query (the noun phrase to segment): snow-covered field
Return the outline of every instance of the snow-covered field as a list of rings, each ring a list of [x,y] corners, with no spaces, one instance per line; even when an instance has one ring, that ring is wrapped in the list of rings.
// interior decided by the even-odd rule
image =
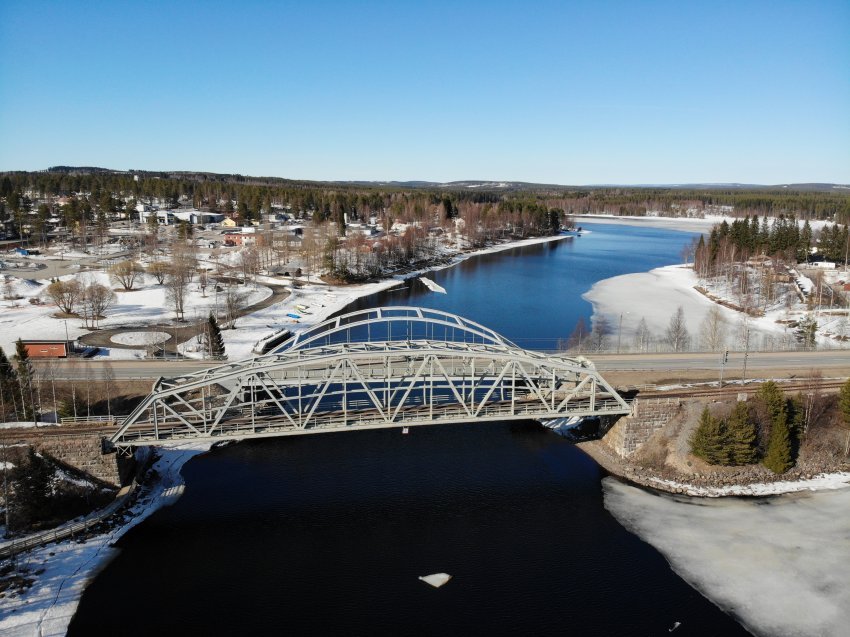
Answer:
[[[716,604],[736,617],[755,634],[776,637],[811,635],[822,637],[847,636],[850,623],[850,571],[847,567],[850,543],[850,488],[754,500],[733,498],[711,500],[654,494],[607,477],[603,482],[605,506],[621,524],[659,550],[679,575]]]
[[[731,224],[735,220],[733,216],[714,214],[706,214],[702,217],[680,217],[644,216],[619,216],[599,214],[588,214],[584,215],[575,215],[573,218],[577,226],[582,226],[582,221],[637,226],[650,226],[675,230],[708,233],[714,225],[726,221]],[[826,226],[832,225],[830,221],[812,220],[809,223],[812,230],[819,230]],[[801,227],[805,221],[798,221]]]
[[[292,290],[286,300],[236,320],[237,329],[225,329],[223,333],[228,360],[240,360],[251,356],[254,343],[283,327],[298,331],[322,321],[356,299],[397,285],[405,278],[426,272],[431,268],[364,285],[336,286],[314,283]],[[45,298],[44,290],[49,280],[32,281],[12,276],[4,276],[2,285],[8,288],[8,295],[22,298],[0,300],[0,345],[10,356],[14,351],[14,342],[19,338],[29,339],[66,338],[75,339],[90,331],[84,327],[82,319],[60,319],[52,317],[60,310],[48,300],[44,305],[31,304],[30,299]],[[125,327],[132,333],[139,328],[172,322],[174,314],[166,297],[166,289],[150,275],[144,274],[137,278],[134,291],[124,292],[117,288],[105,272],[95,272],[60,277],[67,280],[73,276],[84,282],[97,282],[115,289],[118,300],[99,324],[101,329]],[[224,308],[224,292],[217,292],[212,284],[202,291],[196,279],[189,287],[185,303],[185,319],[195,322],[202,320],[217,308],[222,316]],[[241,306],[255,305],[272,295],[272,290],[261,283],[289,285],[291,280],[259,277],[257,285],[241,285],[234,288],[243,296]],[[456,255],[447,267],[471,257],[529,245],[563,239],[563,236],[549,236],[510,242]],[[102,355],[112,358],[142,358],[145,351],[110,347]],[[143,346],[146,337],[131,334],[118,336],[116,343]],[[181,350],[188,356],[201,357],[194,339],[182,345]],[[221,261],[238,262],[238,252],[223,254]],[[307,305],[309,314],[297,310],[295,305]],[[301,318],[296,322],[285,315],[296,312]]]
[[[111,341],[118,344],[132,346],[144,346],[157,344],[165,342],[171,337],[169,333],[154,331],[152,332],[122,332],[111,337]]]
[[[19,557],[19,563],[24,563],[32,571],[44,570],[35,579],[35,584],[22,594],[0,598],[0,634],[9,637],[42,637],[64,635],[77,607],[84,588],[94,576],[117,553],[112,544],[131,528],[143,520],[159,508],[174,503],[184,489],[180,472],[184,464],[193,457],[208,450],[208,446],[184,444],[160,450],[161,456],[154,466],[161,478],[155,485],[147,487],[132,510],[133,517],[129,522],[109,532],[89,539],[83,544],[66,541],[31,551]]]
[[[726,346],[733,349],[743,349],[743,335],[748,328],[750,335],[750,348],[788,347],[794,344],[793,329],[776,321],[802,318],[806,310],[801,304],[790,310],[783,307],[775,307],[760,317],[747,317],[744,326],[744,314],[716,303],[694,289],[700,283],[691,267],[684,265],[674,265],[654,269],[649,272],[628,274],[599,281],[583,297],[593,304],[594,316],[605,316],[610,326],[616,329],[622,315],[622,349],[630,348],[640,321],[644,318],[655,339],[662,337],[678,307],[682,307],[686,324],[694,348],[698,348],[701,325],[712,308],[718,308],[725,324],[724,329]],[[825,347],[839,347],[839,342],[819,335],[817,345]],[[820,323],[823,328],[828,328],[841,318],[820,316]]]
[[[45,297],[44,291],[49,281],[31,281],[11,277],[15,295],[23,298],[0,301],[0,345],[8,355],[14,352],[14,343],[18,338],[31,339],[64,339],[67,331],[68,338],[75,339],[92,330],[84,327],[82,319],[75,318],[65,319],[53,318],[60,310]],[[117,302],[107,313],[106,318],[98,323],[101,329],[120,327],[137,328],[173,321],[175,314],[167,299],[165,286],[157,284],[151,275],[140,275],[137,280],[133,291],[116,290]],[[196,280],[190,284],[185,301],[185,319],[193,321],[202,320],[218,307],[221,313],[224,306],[224,292],[217,293],[212,285],[201,291]],[[237,288],[243,296],[243,305],[250,305],[260,302],[272,294],[271,288],[263,286],[244,285]],[[98,283],[116,289],[105,272],[88,272],[77,276],[80,281]],[[105,354],[122,358],[143,356],[143,352],[114,349]],[[30,298],[42,298],[46,304],[36,305],[30,303]],[[73,275],[67,275],[61,279],[70,279]]]

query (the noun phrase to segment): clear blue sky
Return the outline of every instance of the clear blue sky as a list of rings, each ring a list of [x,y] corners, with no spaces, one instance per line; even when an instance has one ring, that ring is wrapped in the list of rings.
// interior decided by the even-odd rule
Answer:
[[[723,182],[779,183],[813,181],[850,182],[850,4],[847,0],[783,2],[434,2],[157,2],[0,0],[0,170],[33,170],[55,165],[93,165],[119,169],[186,169],[310,179],[424,180],[494,179],[569,184]]]

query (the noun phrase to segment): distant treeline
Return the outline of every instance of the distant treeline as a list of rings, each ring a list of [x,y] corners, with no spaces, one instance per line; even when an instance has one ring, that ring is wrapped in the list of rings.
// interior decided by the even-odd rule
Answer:
[[[850,243],[848,227],[835,224],[825,226],[818,234],[813,232],[807,220],[801,228],[795,218],[782,215],[771,222],[766,218],[750,217],[734,220],[731,224],[724,221],[713,228],[707,241],[701,236],[697,244],[694,254],[696,270],[702,276],[713,275],[730,262],[742,262],[755,255],[765,255],[791,262],[808,260],[812,246],[817,246],[817,254],[824,259],[838,263],[844,263]]]
[[[192,172],[109,171],[105,169],[58,166],[42,172],[9,172],[0,174],[0,196],[6,198],[28,192],[66,196],[78,192],[99,193],[107,192],[142,201],[152,197],[176,205],[184,196],[196,206],[229,212],[235,200],[239,215],[254,216],[274,203],[289,205],[296,210],[311,210],[333,220],[343,212],[355,217],[389,211],[396,218],[415,218],[410,213],[418,206],[423,212],[438,205],[449,216],[458,208],[470,204],[509,213],[532,205],[546,210],[557,208],[568,214],[599,213],[642,216],[650,213],[675,216],[724,211],[723,206],[732,207],[736,216],[794,216],[799,219],[825,219],[842,223],[850,223],[850,191],[797,191],[783,188],[774,190],[645,188],[584,188],[524,185],[520,188],[418,186],[414,188],[396,184],[356,184],[301,181],[278,178]]]

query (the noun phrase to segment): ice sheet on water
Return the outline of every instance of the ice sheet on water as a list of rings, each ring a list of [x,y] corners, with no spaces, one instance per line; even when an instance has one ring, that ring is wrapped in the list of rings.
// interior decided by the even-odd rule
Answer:
[[[732,498],[708,499],[653,494],[607,477],[604,481],[605,506],[624,526],[660,551],[679,575],[722,608],[733,614],[756,634],[778,636],[816,635],[825,636],[846,636],[850,620],[850,514],[850,489],[753,499]]]
[[[430,291],[445,294],[447,293],[446,289],[438,284],[434,281],[426,277],[419,277],[419,280],[423,282]]]
[[[429,574],[431,575],[421,576],[417,578],[423,581],[436,588],[440,587],[447,583],[451,579],[451,575],[444,573]]]

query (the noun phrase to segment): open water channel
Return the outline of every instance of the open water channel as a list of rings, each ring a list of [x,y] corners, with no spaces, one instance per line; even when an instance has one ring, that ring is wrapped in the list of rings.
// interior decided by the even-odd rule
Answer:
[[[185,466],[186,492],[174,506],[158,511],[119,540],[120,555],[88,586],[70,630],[71,635],[242,634],[328,635],[665,635],[679,621],[675,635],[747,635],[740,625],[675,574],[660,553],[619,524],[603,506],[602,469],[568,442],[533,422],[454,425],[413,429],[408,436],[392,430],[316,435],[239,443],[195,458]],[[592,309],[581,297],[597,280],[677,262],[690,234],[664,230],[592,224],[593,232],[577,238],[475,258],[431,275],[449,294],[431,294],[419,283],[358,301],[356,307],[384,304],[425,305],[454,312],[488,325],[524,347],[550,349],[569,334],[579,317],[589,318]],[[436,590],[416,578],[434,572],[448,572],[454,579]]]

